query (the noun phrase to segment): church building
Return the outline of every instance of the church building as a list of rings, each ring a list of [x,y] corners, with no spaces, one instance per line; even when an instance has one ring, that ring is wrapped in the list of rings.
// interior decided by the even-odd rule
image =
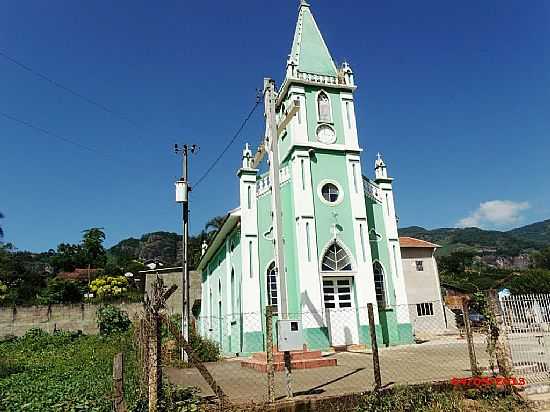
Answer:
[[[357,87],[352,69],[348,63],[337,66],[333,60],[308,4],[302,0],[285,77],[278,91],[277,111],[281,117],[296,99],[300,102],[299,109],[279,138],[280,184],[282,216],[282,231],[289,319],[301,319],[306,346],[311,349],[370,344],[367,304],[374,303],[377,338],[380,344],[396,345],[413,343],[413,334],[398,234],[392,180],[381,155],[373,156],[374,175],[372,179],[364,176],[361,165],[363,150],[359,144],[356,123],[354,93]],[[243,152],[241,167],[238,171],[240,206],[229,212],[221,228],[203,253],[198,269],[202,276],[201,311],[198,322],[199,332],[219,343],[225,353],[242,354],[264,351],[265,308],[269,305],[280,314],[280,283],[275,267],[270,173],[261,174],[253,165],[252,153],[247,145]]]

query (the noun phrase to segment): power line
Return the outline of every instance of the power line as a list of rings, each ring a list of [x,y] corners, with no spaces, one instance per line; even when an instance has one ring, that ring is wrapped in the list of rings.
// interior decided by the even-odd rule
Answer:
[[[225,154],[243,130],[250,119],[259,105],[262,101],[262,95],[258,92],[255,103],[251,110],[247,116],[243,121],[240,126],[236,132],[225,147],[214,161],[192,187],[195,188],[205,179]]]
[[[0,55],[7,60],[24,70],[62,90],[108,113],[113,116],[118,118],[126,122],[139,129],[143,129],[141,126],[125,115],[111,108],[104,104],[86,96],[64,85],[44,74],[36,70],[16,59],[10,56],[4,51],[0,50]]]
[[[94,148],[80,143],[71,139],[67,138],[49,130],[43,128],[27,121],[20,119],[6,113],[0,111],[0,116],[39,132],[53,137],[63,141],[79,147],[88,151],[106,155],[106,153],[101,152]]]

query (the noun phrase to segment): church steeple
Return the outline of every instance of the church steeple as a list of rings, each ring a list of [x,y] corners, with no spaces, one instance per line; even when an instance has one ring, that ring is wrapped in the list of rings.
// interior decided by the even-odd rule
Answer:
[[[337,76],[337,69],[310,9],[309,3],[305,0],[300,0],[299,14],[294,36],[291,52],[288,62],[288,67],[292,74],[295,69],[305,73],[333,76]]]

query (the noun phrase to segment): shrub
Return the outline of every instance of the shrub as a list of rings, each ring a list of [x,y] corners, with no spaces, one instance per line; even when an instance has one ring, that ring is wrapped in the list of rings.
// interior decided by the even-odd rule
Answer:
[[[121,333],[127,331],[131,324],[131,322],[126,312],[124,312],[117,308],[111,305],[106,305],[99,308],[96,313],[98,326],[100,330],[100,335],[110,335],[116,333]]]
[[[107,299],[115,297],[121,297],[125,295],[128,289],[128,280],[123,276],[105,276],[96,279],[90,283],[90,291],[95,294],[98,298],[103,299]]]
[[[37,303],[45,305],[51,304],[68,303],[77,303],[82,301],[83,295],[83,289],[77,284],[70,281],[52,279],[48,283],[47,287],[41,291],[37,298]]]
[[[220,351],[219,345],[215,342],[207,338],[201,336],[193,329],[191,329],[190,338],[190,343],[194,351],[198,357],[202,362],[214,362],[219,360],[221,356]]]
[[[207,338],[200,336],[194,328],[190,328],[190,333],[189,342],[198,358],[203,362],[214,362],[220,360],[221,356],[220,346],[215,342]],[[181,331],[181,315],[172,315],[169,320],[178,327],[178,331]],[[166,327],[162,324],[161,331],[163,340],[174,338]]]

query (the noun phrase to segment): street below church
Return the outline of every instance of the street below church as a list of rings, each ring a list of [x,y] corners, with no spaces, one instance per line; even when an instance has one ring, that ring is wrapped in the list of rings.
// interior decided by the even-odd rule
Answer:
[[[425,383],[444,381],[449,381],[454,377],[471,377],[469,356],[466,341],[458,335],[441,337],[425,343],[384,348],[379,351],[383,387],[398,384]],[[296,397],[311,395],[324,396],[361,392],[373,389],[374,383],[372,356],[370,350],[348,352],[324,353],[324,356],[336,357],[338,366],[309,369],[292,370],[292,388]],[[204,364],[233,402],[263,402],[266,397],[267,374],[241,367],[239,362],[245,358],[232,358],[221,362]],[[183,386],[194,386],[199,388],[204,396],[213,395],[209,387],[195,368],[184,369],[166,368],[166,376],[171,383]],[[483,336],[475,336],[475,346],[478,365],[485,371],[488,365],[488,358],[485,348],[485,340]],[[275,377],[275,395],[277,399],[284,398],[286,394],[284,372],[276,372]]]

